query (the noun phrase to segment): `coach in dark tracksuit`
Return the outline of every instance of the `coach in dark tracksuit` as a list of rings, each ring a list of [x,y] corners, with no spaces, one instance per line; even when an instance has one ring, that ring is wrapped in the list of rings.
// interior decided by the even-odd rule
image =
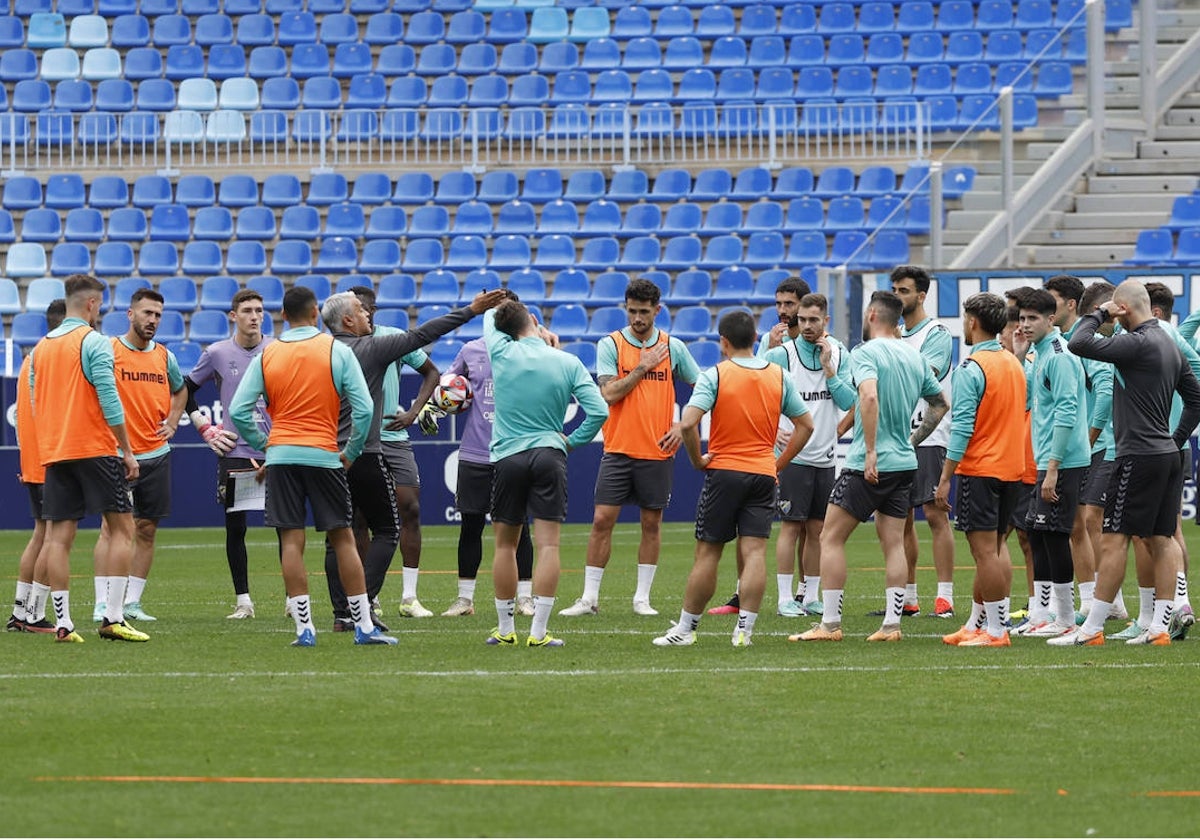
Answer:
[[[1144,538],[1154,563],[1156,593],[1152,625],[1128,644],[1168,645],[1176,572],[1181,563],[1181,552],[1173,537],[1180,508],[1183,481],[1180,449],[1200,420],[1200,386],[1175,341],[1152,315],[1148,294],[1142,282],[1129,279],[1118,286],[1113,299],[1080,320],[1067,348],[1074,354],[1114,364],[1113,420],[1117,458],[1106,496],[1099,571],[1094,604],[1084,625],[1050,644],[1103,644],[1103,623],[1123,576],[1130,537]],[[1114,317],[1126,332],[1108,338],[1096,336],[1099,326]],[[1172,396],[1177,391],[1184,401],[1178,426],[1172,430],[1170,423]]]
[[[370,547],[363,557],[368,594],[372,600],[379,595],[398,543],[400,525],[393,484],[383,456],[379,433],[382,411],[381,396],[384,376],[388,367],[403,356],[434,341],[504,300],[505,292],[500,290],[477,295],[470,305],[430,321],[410,332],[374,337],[369,316],[355,293],[346,292],[329,296],[322,309],[322,319],[331,330],[335,339],[348,345],[360,364],[374,405],[374,413],[362,455],[351,464],[347,474],[355,514],[365,519],[372,536]],[[347,598],[340,581],[335,558],[327,542],[326,551],[326,575],[335,621],[334,630],[349,629],[353,624],[343,626],[349,614]],[[343,402],[339,420],[338,443],[350,438],[352,425],[348,403]]]

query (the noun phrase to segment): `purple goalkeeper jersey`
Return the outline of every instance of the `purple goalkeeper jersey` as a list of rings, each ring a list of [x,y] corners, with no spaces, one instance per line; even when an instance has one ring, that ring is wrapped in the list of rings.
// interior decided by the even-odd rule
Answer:
[[[473,402],[465,417],[462,428],[459,458],[464,461],[485,464],[490,462],[490,448],[495,410],[492,371],[485,340],[481,337],[465,344],[446,372],[467,376],[473,392]]]
[[[251,349],[242,348],[233,338],[215,342],[203,351],[199,360],[188,376],[195,384],[201,385],[210,379],[215,379],[219,392],[219,404],[215,406],[213,423],[220,419],[222,428],[238,435],[237,445],[226,457],[263,459],[264,454],[253,448],[240,436],[227,411],[252,359],[261,354],[266,345],[275,339],[265,336],[258,345]],[[261,396],[254,411],[254,420],[264,435],[270,435],[270,420]]]

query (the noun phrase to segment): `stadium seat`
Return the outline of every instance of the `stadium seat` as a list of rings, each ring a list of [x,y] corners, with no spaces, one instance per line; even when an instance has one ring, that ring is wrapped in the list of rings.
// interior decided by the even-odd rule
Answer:
[[[98,242],[103,241],[105,234],[105,226],[103,217],[98,209],[78,207],[72,209],[67,212],[64,223],[64,237],[66,241],[83,242]]]
[[[415,278],[408,274],[392,273],[381,278],[379,285],[376,302],[381,308],[390,307],[407,307],[416,300],[417,295]]]
[[[228,244],[225,265],[226,272],[232,275],[249,275],[260,274],[266,271],[267,263],[266,251],[261,241],[251,240],[239,240]]]
[[[165,311],[182,312],[195,312],[198,302],[198,291],[195,281],[190,277],[183,276],[179,277],[166,277],[158,283],[158,291],[164,296],[164,307]],[[215,243],[201,243],[205,245],[215,245]]]
[[[1134,253],[1132,257],[1123,261],[1127,265],[1143,265],[1170,264],[1174,257],[1174,244],[1172,232],[1166,228],[1141,230],[1137,235]]]
[[[313,266],[312,249],[308,241],[284,239],[276,244],[271,256],[271,270],[273,274],[282,275],[302,275],[311,271]]]
[[[204,76],[205,72],[205,59],[203,48],[196,45],[185,44],[168,47],[165,60],[165,75],[167,79],[178,81],[186,79]]]
[[[31,176],[16,175],[10,178],[5,182],[3,192],[3,208],[10,210],[28,210],[42,206],[43,201],[43,192],[41,182]]]
[[[30,15],[28,20],[26,42],[25,46],[31,49],[40,49],[45,50],[64,47],[67,42],[67,29],[64,16],[58,13],[40,12]]]
[[[107,312],[103,317],[100,324],[100,332],[107,337],[118,337],[124,335],[128,332],[130,324],[127,313],[124,309]]]
[[[86,244],[75,242],[65,242],[53,246],[50,261],[50,274],[59,277],[69,276],[75,274],[90,274],[91,268],[91,255]]]
[[[712,313],[707,305],[692,305],[679,308],[674,314],[672,325],[672,336],[685,341],[691,341],[704,338],[712,332]]]
[[[246,288],[251,289],[262,295],[264,307],[267,311],[277,311],[281,309],[284,292],[284,287],[282,282],[279,278],[272,275],[260,275],[252,277],[246,282]],[[232,257],[232,252],[227,260],[227,265]]]
[[[13,316],[10,336],[15,344],[20,348],[24,349],[35,346],[48,332],[48,325],[43,311],[27,311],[19,312]]]
[[[23,48],[25,43],[25,29],[23,20],[20,16],[6,14],[0,17],[0,49],[7,50]]]
[[[205,278],[200,285],[199,309],[203,311],[207,310],[215,313],[220,316],[220,329],[222,333],[221,338],[227,337],[229,330],[229,323],[224,313],[230,310],[232,298],[240,289],[240,285],[236,279],[227,275],[218,275]],[[197,318],[193,317],[191,321],[192,332],[194,337]],[[219,322],[210,316],[205,316],[207,320],[217,323]],[[209,343],[215,339],[194,339]]]
[[[316,261],[315,266],[318,271],[330,273],[347,273],[352,272],[358,267],[358,255],[355,240],[348,237],[326,235],[322,240]]]
[[[22,310],[18,285],[12,279],[5,277],[0,277],[0,315],[11,316],[16,314]]]
[[[37,56],[32,50],[18,48],[4,50],[0,57],[0,81],[13,82],[36,79],[39,72],[39,64]]]

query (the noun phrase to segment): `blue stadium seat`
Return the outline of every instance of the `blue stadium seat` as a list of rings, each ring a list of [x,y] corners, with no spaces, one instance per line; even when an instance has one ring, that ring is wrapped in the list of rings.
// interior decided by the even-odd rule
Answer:
[[[751,233],[759,231],[783,230],[785,222],[785,212],[782,204],[775,201],[764,200],[751,204],[747,210],[746,217],[741,227],[742,233]]]
[[[226,253],[226,272],[232,275],[253,275],[265,273],[267,266],[267,258],[265,249],[262,242],[253,240],[239,240],[229,244]]]
[[[661,236],[674,236],[685,235],[699,231],[702,227],[703,219],[703,210],[699,204],[691,202],[683,202],[669,206],[661,224],[659,232]]]
[[[999,130],[1000,126],[999,110],[996,106],[997,98],[994,94],[988,93],[967,95],[963,98],[956,128],[960,130]]]
[[[223,258],[221,247],[216,241],[196,239],[185,244],[181,263],[182,270],[188,274],[197,275],[211,275],[220,274],[222,270]]]
[[[189,335],[192,341],[204,344],[208,344],[228,338],[231,332],[230,323],[226,314],[229,308],[233,293],[237,291],[237,283],[230,278],[223,278],[234,282],[234,292],[224,297],[220,304],[193,314],[190,320],[190,330]],[[210,278],[206,285],[214,279],[222,278]]]
[[[105,225],[103,217],[99,210],[93,208],[77,207],[68,211],[64,222],[64,237],[67,241],[84,242],[98,242],[103,241],[105,234]]]
[[[573,267],[576,255],[576,249],[575,242],[572,236],[564,234],[549,234],[541,237],[538,241],[537,253],[532,265],[540,269],[549,269],[553,270]]]
[[[529,239],[524,235],[514,234],[498,235],[494,241],[488,265],[494,270],[507,271],[528,267],[532,264],[532,253]]]
[[[240,285],[236,279],[227,275],[217,275],[205,279],[201,282],[199,305],[200,309],[214,311],[220,316],[221,328],[224,332],[222,338],[227,336],[229,331],[229,323],[224,314],[230,310],[233,295],[240,289]],[[194,334],[196,323],[195,317],[190,324]]]
[[[577,340],[587,333],[588,325],[588,318],[587,311],[581,304],[562,304],[555,307],[550,319],[549,328],[561,338],[567,341]]]
[[[165,78],[177,81],[205,76],[205,59],[203,49],[197,45],[185,44],[168,47],[165,60]]]
[[[611,37],[620,40],[630,40],[635,38],[651,36],[653,29],[653,22],[649,11],[645,6],[628,4],[620,7],[613,19],[611,30]]]
[[[319,76],[329,75],[332,70],[332,65],[329,50],[325,45],[312,43],[301,43],[293,46],[291,52],[291,75],[298,80]]]
[[[415,72],[425,76],[444,76],[456,70],[457,56],[454,46],[443,43],[425,45],[420,52]]]
[[[743,242],[740,236],[733,234],[726,234],[712,237],[705,248],[703,257],[696,264],[705,269],[720,269],[741,263],[743,258]]]
[[[138,252],[138,273],[143,276],[172,276],[179,270],[179,250],[176,243],[168,241],[151,241],[143,244]]]
[[[35,346],[48,332],[47,320],[43,312],[26,311],[14,314],[10,334],[13,341],[18,347],[24,349]]]
[[[47,111],[51,108],[52,102],[51,88],[47,82],[42,80],[21,80],[16,83],[13,89],[12,102],[12,109],[16,111],[34,113],[39,113]]]
[[[27,29],[26,46],[31,49],[49,49],[65,47],[67,40],[67,29],[64,16],[58,13],[37,12],[29,16]]]
[[[728,266],[721,269],[718,274],[711,294],[706,298],[706,302],[719,305],[736,304],[745,304],[751,302],[761,302],[754,299],[755,287],[755,281],[749,270],[740,266]],[[773,300],[773,295],[769,300]]]
[[[487,21],[484,15],[478,11],[471,9],[456,12],[450,16],[446,31],[445,38],[448,43],[461,45],[481,41],[485,38],[487,25]]]
[[[23,310],[22,309],[19,290],[17,285],[11,278],[0,278],[0,315],[5,315],[9,316],[14,315]]]
[[[408,239],[403,258],[402,267],[405,272],[425,273],[441,267],[444,259],[444,253],[441,241],[436,239]]]
[[[256,12],[238,17],[235,39],[236,43],[244,47],[273,46],[276,42],[276,37],[274,16]]]
[[[528,23],[525,12],[519,9],[501,9],[490,14],[490,24],[486,38],[490,42],[496,44],[512,44],[516,42],[524,42],[529,32]],[[514,60],[523,53],[523,61],[529,58],[529,50],[520,50],[513,53]],[[534,58],[536,63],[536,47],[534,47]],[[533,47],[532,42],[524,46]]]
[[[75,242],[65,242],[54,246],[51,254],[50,267],[50,274],[59,277],[69,276],[75,274],[91,274],[91,255],[86,244]]]
[[[592,271],[602,271],[610,269],[617,265],[620,260],[620,244],[614,236],[595,236],[586,240],[583,249],[576,262],[576,268]],[[649,237],[636,237],[640,240]]]
[[[366,74],[372,72],[373,62],[369,45],[357,43],[338,44],[333,51],[332,75],[339,79],[348,79],[360,74]]]
[[[81,77],[85,80],[91,81],[114,80],[122,78],[122,63],[120,54],[116,49],[103,47],[95,47],[87,50],[83,57],[81,68]]]
[[[271,273],[279,275],[301,275],[306,274],[312,270],[313,263],[311,246],[308,241],[285,239],[277,243],[271,255]]]
[[[957,31],[951,33],[946,41],[945,60],[952,64],[961,64],[971,62],[978,62],[983,60],[983,38],[981,33],[974,31]]]
[[[837,2],[822,4],[818,17],[817,32],[825,35],[854,31],[857,25],[854,7],[849,3]]]
[[[269,207],[289,207],[302,203],[302,191],[299,179],[294,175],[279,173],[267,176],[262,185],[261,203]]]
[[[839,99],[846,99],[854,97],[867,97],[871,95],[873,90],[873,79],[871,69],[863,64],[850,66],[842,66],[838,71],[833,96]]]
[[[125,55],[124,77],[128,80],[135,81],[154,79],[161,79],[165,71],[161,52],[157,48],[147,47],[137,47],[129,50]],[[173,93],[170,100],[174,101]]]
[[[0,81],[11,82],[36,79],[40,70],[37,55],[31,50],[17,48],[19,49],[7,49],[0,53]]]
[[[771,268],[781,265],[784,260],[786,249],[782,234],[775,232],[758,232],[750,235],[747,241],[744,265],[750,268]]]
[[[1047,29],[1053,26],[1053,12],[1050,0],[1019,0],[1017,4],[1013,26],[1019,30],[1026,31],[1037,29]]]
[[[29,210],[41,206],[43,202],[43,190],[39,180],[31,176],[18,175],[9,178],[4,185],[3,196],[3,208],[10,210]]]
[[[149,225],[144,211],[138,208],[120,207],[112,210],[108,222],[108,237],[109,241],[136,242],[144,241],[147,237],[149,232]]]
[[[633,205],[626,213],[617,235],[622,238],[629,238],[637,236],[652,235],[658,233],[662,223],[662,212],[660,204],[647,202]]]
[[[119,311],[114,310],[105,314],[101,320],[100,328],[100,332],[107,337],[118,337],[127,333],[129,329],[129,321],[127,312],[123,310]]]
[[[620,208],[616,203],[603,199],[597,199],[587,203],[581,223],[579,235],[583,237],[604,237],[614,235],[620,230],[622,223]]]
[[[701,67],[704,63],[704,51],[702,43],[695,36],[685,35],[671,38],[667,43],[663,57],[663,68],[672,71],[681,71]]]
[[[672,336],[685,341],[690,341],[707,337],[712,331],[712,313],[708,306],[702,305],[692,305],[679,308],[674,314],[672,326]]]
[[[608,200],[616,202],[637,202],[646,198],[648,190],[648,177],[645,171],[639,170],[625,170],[615,173],[610,182],[607,194]]]
[[[16,236],[15,227],[12,215],[8,210],[0,210],[0,242],[9,243],[16,241]]]
[[[278,35],[277,40],[280,46],[295,46],[315,43],[318,39],[318,31],[315,16],[307,12],[294,11],[280,15],[277,20]]]
[[[346,273],[353,272],[358,266],[358,255],[355,240],[348,237],[334,236],[324,236],[315,264],[318,271],[332,273]]]
[[[195,26],[195,43],[202,46],[225,45],[234,43],[234,26],[233,21],[228,15],[218,14],[205,14],[196,19]]]
[[[325,172],[315,174],[310,181],[306,203],[311,206],[324,206],[342,202],[348,199],[349,189],[345,175],[338,172]]]
[[[113,310],[123,312],[130,307],[132,295],[140,289],[149,289],[154,288],[148,279],[138,277],[128,277],[118,280],[115,286],[113,297]]]
[[[380,307],[374,314],[374,324],[381,326],[387,326],[407,331],[410,327],[410,321],[407,309],[384,308]],[[401,276],[411,277],[411,275],[403,275]]]
[[[590,368],[594,368],[594,357],[596,350],[595,342],[608,335],[627,326],[628,320],[623,308],[619,306],[603,306],[593,310],[584,337],[589,341],[574,343],[570,346],[579,346],[582,353],[580,357],[587,365],[591,362]],[[590,346],[591,350],[584,350],[583,346]]]
[[[137,89],[136,107],[139,111],[152,112],[173,111],[176,104],[176,92],[174,84],[168,80],[160,78],[150,78],[140,82]]]
[[[263,297],[264,308],[269,312],[281,310],[284,291],[283,283],[279,278],[272,275],[260,275],[249,278],[246,284],[246,288],[256,291]]]
[[[950,65],[942,63],[927,63],[918,66],[912,94],[919,98],[947,95],[952,92],[954,80]]]
[[[164,310],[171,312],[193,312],[197,308],[198,300],[198,292],[195,282],[191,277],[166,277],[158,283],[158,291],[164,296]]]
[[[403,41],[404,31],[403,17],[395,12],[378,12],[370,16],[367,20],[362,40],[367,44],[379,46],[393,45]]]
[[[843,195],[829,200],[828,216],[825,225],[826,230],[861,229],[865,226],[865,205],[862,199],[856,196]]]
[[[415,71],[417,60],[415,50],[409,44],[391,44],[382,48],[376,60],[375,71],[386,77],[396,77]]]
[[[468,86],[465,77],[455,75],[436,78],[430,88],[427,105],[432,108],[456,108],[465,104],[468,93]]]
[[[307,288],[312,290],[317,299],[318,306],[322,305],[327,298],[333,293],[332,280],[326,275],[317,273],[307,273],[296,278],[293,286]]]
[[[1024,48],[1022,34],[1014,30],[996,30],[989,33],[984,54],[984,60],[993,64],[1009,61],[1016,61],[1022,56]]]
[[[579,232],[579,218],[576,206],[573,202],[565,201],[560,199],[546,204],[543,208],[537,231],[538,235],[555,234],[565,234],[573,236]]]
[[[152,39],[155,46],[162,48],[177,45],[183,45],[192,43],[191,22],[185,15],[173,13],[154,16]]]
[[[399,243],[393,239],[371,239],[366,242],[360,254],[358,266],[359,271],[374,274],[385,274],[396,271],[400,268],[402,261],[401,249]]]
[[[128,112],[133,109],[135,99],[134,90],[130,82],[124,79],[108,79],[100,81],[96,89],[95,107],[99,111],[114,113]]]
[[[356,42],[359,38],[358,25],[355,16],[339,10],[337,13],[323,15],[319,24],[318,41],[328,45],[337,45]]]
[[[495,73],[498,65],[498,55],[494,45],[487,43],[474,43],[465,45],[459,54],[458,71],[461,75],[472,76],[480,76]]]
[[[190,238],[190,219],[188,208],[180,203],[156,204],[151,211],[150,224],[150,240],[157,240],[183,242]]]
[[[1046,61],[1038,69],[1037,81],[1033,92],[1039,97],[1055,97],[1072,93],[1074,83],[1072,70],[1068,62],[1056,61]]]
[[[349,237],[355,239],[361,238],[365,232],[366,222],[363,206],[357,203],[347,202],[341,202],[329,206],[326,213],[323,235],[327,237],[334,236]]]
[[[408,274],[393,273],[383,276],[380,280],[377,294],[376,303],[382,308],[392,307],[396,308],[408,306],[416,300],[417,295],[415,278]]]
[[[866,246],[867,234],[862,231],[841,230],[837,232],[834,236],[827,261],[830,265],[846,265],[850,267],[861,268],[869,267],[869,250]]]
[[[0,19],[0,49],[9,50],[23,48],[25,43],[25,28],[22,18],[14,15],[2,15]]]
[[[694,184],[689,195],[690,199],[694,201],[717,201],[728,196],[732,189],[733,183],[733,177],[729,170],[722,168],[712,168],[699,171],[696,175]]]
[[[741,229],[742,221],[742,208],[739,202],[727,202],[723,201],[710,206],[706,213],[700,232],[707,236],[716,236],[733,233]]]
[[[644,36],[631,39],[626,43],[624,52],[621,58],[621,67],[629,72],[635,72],[660,68],[662,61],[662,52],[658,43],[654,38]]]
[[[185,376],[189,374],[198,362],[204,348],[200,342],[190,340],[171,342],[167,347],[175,357],[181,373]],[[190,329],[194,330],[194,323]]]
[[[974,4],[969,0],[944,0],[939,5],[937,21],[937,28],[943,32],[954,32],[960,30],[969,30],[975,27],[975,13]]]
[[[192,17],[196,17],[208,14],[216,14],[220,9],[220,0],[182,0],[182,13],[187,16]]]
[[[70,79],[58,82],[54,87],[53,109],[58,112],[80,112],[92,110],[93,105],[93,94],[92,87],[89,82],[79,79]]]

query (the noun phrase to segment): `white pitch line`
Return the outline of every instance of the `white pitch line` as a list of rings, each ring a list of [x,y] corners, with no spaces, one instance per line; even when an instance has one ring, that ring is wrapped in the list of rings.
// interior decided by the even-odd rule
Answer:
[[[338,677],[362,678],[373,677],[390,679],[397,676],[439,678],[566,677],[658,676],[683,674],[816,673],[894,673],[929,672],[933,673],[968,672],[1039,671],[1155,669],[1199,666],[1197,662],[1177,663],[1089,663],[1081,662],[1045,665],[1005,664],[935,665],[913,667],[907,666],[803,666],[789,667],[767,666],[717,667],[708,666],[617,669],[521,669],[491,670],[483,669],[439,670],[351,671],[259,671],[233,672],[111,672],[0,674],[0,680],[55,679],[65,680],[88,679],[256,679]]]

